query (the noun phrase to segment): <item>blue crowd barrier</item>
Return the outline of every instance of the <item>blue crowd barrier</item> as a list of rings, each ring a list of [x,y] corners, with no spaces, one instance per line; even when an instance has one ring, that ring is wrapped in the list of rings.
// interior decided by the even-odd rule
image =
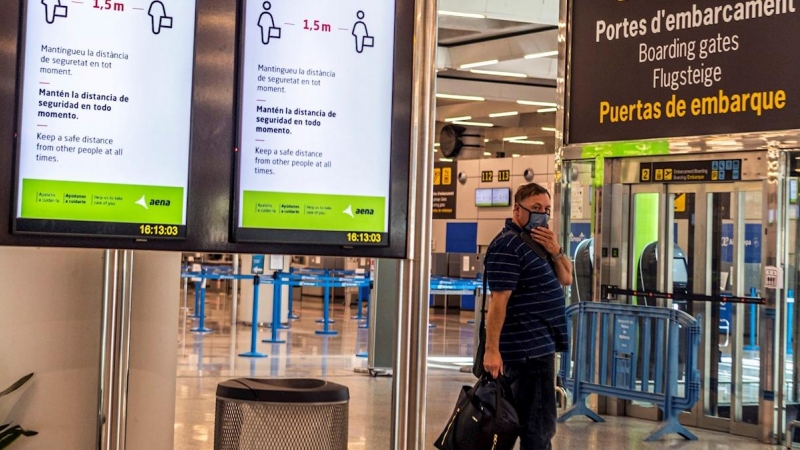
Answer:
[[[334,322],[330,318],[330,289],[340,287],[351,287],[361,289],[371,287],[371,280],[362,274],[353,277],[348,274],[342,274],[343,271],[316,271],[312,273],[301,271],[285,273],[277,272],[273,275],[242,275],[204,270],[200,272],[182,272],[180,277],[199,280],[196,285],[201,286],[204,280],[254,280],[253,309],[253,318],[251,332],[251,351],[238,355],[244,357],[264,357],[268,355],[257,352],[257,339],[258,307],[260,291],[260,285],[273,285],[272,337],[263,341],[269,343],[278,344],[287,342],[277,338],[277,332],[282,328],[280,324],[281,298],[281,286],[289,286],[290,300],[293,286],[322,287],[325,293],[323,311],[323,329],[314,332],[319,335],[330,336],[338,335],[337,331],[330,329],[330,324]],[[204,288],[196,289],[196,299],[199,303],[199,328],[204,328]]]
[[[558,419],[560,424],[577,415],[584,415],[596,422],[605,422],[600,416],[588,408],[585,402],[590,393],[632,401],[654,404],[663,411],[663,424],[647,437],[645,441],[654,441],[669,433],[676,433],[691,441],[697,437],[680,424],[678,417],[682,411],[690,409],[698,401],[701,383],[697,362],[701,331],[701,322],[682,311],[661,307],[582,302],[567,307],[566,314],[571,345],[570,352],[563,353],[559,374],[566,388],[572,392],[573,407]],[[682,390],[679,381],[679,355],[681,351],[685,357]]]

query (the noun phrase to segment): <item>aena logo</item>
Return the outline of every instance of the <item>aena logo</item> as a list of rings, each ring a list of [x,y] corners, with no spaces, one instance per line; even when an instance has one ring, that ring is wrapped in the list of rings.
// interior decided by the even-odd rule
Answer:
[[[144,194],[139,200],[134,203],[148,210],[150,206],[159,207],[169,207],[171,204],[170,200],[166,199],[152,199],[148,202]]]
[[[355,210],[356,215],[374,215],[375,213],[373,209],[368,209],[360,208]]]

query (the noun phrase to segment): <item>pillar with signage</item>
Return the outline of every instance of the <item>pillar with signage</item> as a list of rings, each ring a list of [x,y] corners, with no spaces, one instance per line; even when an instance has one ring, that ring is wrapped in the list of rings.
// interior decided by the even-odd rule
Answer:
[[[579,165],[592,165],[594,211],[590,235],[596,248],[593,286],[631,280],[627,270],[638,267],[633,251],[653,241],[677,240],[677,224],[660,224],[658,238],[636,234],[636,224],[619,224],[643,209],[646,195],[659,200],[653,214],[662,222],[700,220],[703,225],[690,231],[682,224],[680,239],[696,248],[691,258],[711,264],[720,261],[748,274],[747,286],[740,286],[713,267],[702,284],[696,279],[693,290],[717,294],[729,290],[758,292],[767,303],[758,309],[758,326],[740,325],[758,329],[758,354],[752,357],[753,367],[733,368],[734,378],[747,369],[757,382],[752,395],[733,389],[725,407],[740,412],[721,412],[713,399],[692,411],[695,426],[723,429],[775,443],[784,431],[790,408],[783,393],[788,380],[786,352],[774,350],[785,346],[785,319],[787,300],[783,280],[773,274],[781,271],[786,259],[781,236],[788,230],[786,165],[800,141],[800,61],[788,31],[800,26],[800,6],[793,0],[757,1],[655,1],[577,0],[562,3],[562,19],[566,25],[562,33],[560,66],[561,118],[557,159],[567,171],[558,170],[562,189],[570,189],[570,176]],[[716,202],[728,195],[724,188],[728,185],[739,218],[707,213],[703,208],[690,220],[677,214],[686,201],[683,189],[689,189],[691,199],[716,214],[722,209]],[[721,259],[699,253],[700,244],[716,247],[716,243],[695,239],[695,232],[733,241],[734,229],[739,248],[723,251]],[[704,378],[704,395],[722,385],[717,374],[721,370],[712,359],[700,362],[713,374]],[[703,307],[707,327],[717,328],[718,307]],[[570,213],[561,206],[564,231],[570,231]],[[568,191],[556,197],[557,207],[572,195],[583,195]],[[760,272],[759,282],[752,284],[752,272]],[[742,211],[752,206],[758,218]],[[634,236],[650,242],[628,242]],[[753,253],[757,240],[758,256]],[[620,258],[631,258],[626,265]]]

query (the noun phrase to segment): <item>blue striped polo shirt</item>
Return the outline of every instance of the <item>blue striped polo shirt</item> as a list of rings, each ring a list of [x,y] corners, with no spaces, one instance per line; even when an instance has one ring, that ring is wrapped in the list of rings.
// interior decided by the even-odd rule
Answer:
[[[511,220],[507,218],[505,229],[497,236],[488,249],[485,259],[485,273],[488,278],[488,284],[491,291],[512,291],[507,307],[506,317],[500,336],[500,352],[505,363],[547,356],[567,349],[568,340],[565,313],[565,298],[563,288],[547,258],[542,258],[527,245],[518,235],[524,231]]]

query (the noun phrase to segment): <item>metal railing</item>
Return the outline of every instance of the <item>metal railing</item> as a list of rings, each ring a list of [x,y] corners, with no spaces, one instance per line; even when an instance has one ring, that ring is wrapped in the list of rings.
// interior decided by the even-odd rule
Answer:
[[[589,302],[582,302],[569,306],[566,311],[571,347],[569,352],[563,354],[559,374],[565,386],[572,393],[573,407],[558,419],[560,424],[577,415],[584,415],[596,422],[605,422],[600,416],[586,406],[586,399],[591,393],[637,402],[654,404],[663,411],[663,424],[647,437],[645,441],[654,441],[669,433],[676,433],[691,441],[697,437],[680,424],[678,418],[681,412],[689,409],[698,401],[701,383],[697,360],[701,333],[701,321],[683,312],[669,308]],[[679,358],[683,354],[682,371]]]

